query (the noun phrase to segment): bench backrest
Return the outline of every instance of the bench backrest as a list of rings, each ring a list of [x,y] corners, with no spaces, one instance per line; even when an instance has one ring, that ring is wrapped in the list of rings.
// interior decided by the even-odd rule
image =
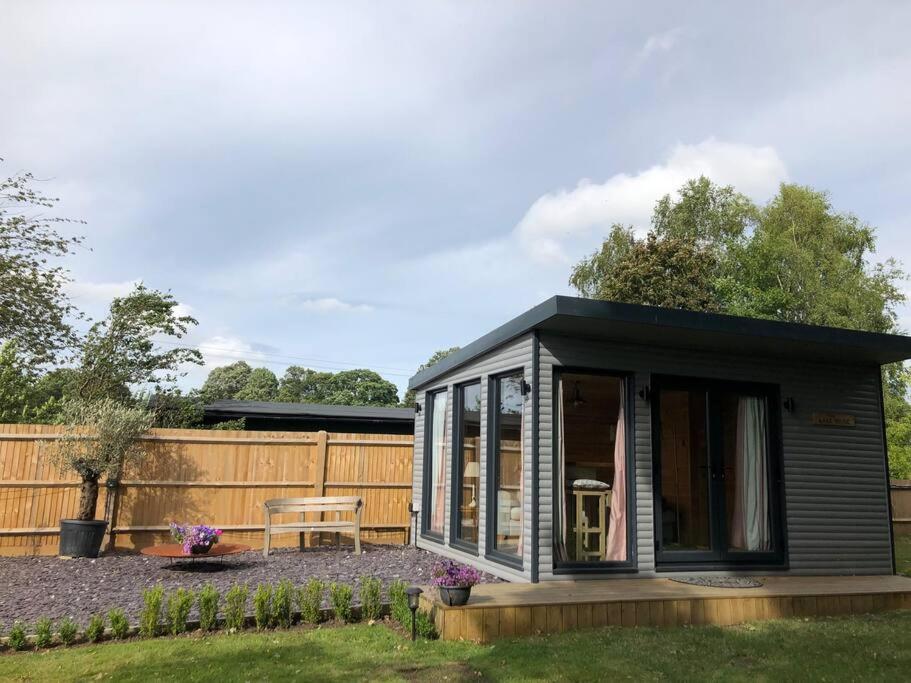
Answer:
[[[268,514],[287,512],[358,512],[362,505],[362,499],[358,496],[343,496],[341,497],[314,497],[273,499],[265,501],[264,506]]]

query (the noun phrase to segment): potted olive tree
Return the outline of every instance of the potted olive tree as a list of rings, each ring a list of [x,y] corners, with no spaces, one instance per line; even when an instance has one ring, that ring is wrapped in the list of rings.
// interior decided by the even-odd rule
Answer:
[[[104,537],[107,521],[95,519],[100,479],[104,476],[118,479],[124,466],[141,458],[144,452],[138,440],[152,425],[153,415],[145,409],[128,406],[109,398],[91,401],[70,400],[65,405],[60,419],[66,426],[62,435],[52,444],[51,453],[58,466],[75,471],[82,479],[78,514],[76,519],[64,519],[60,521],[59,555],[75,557],[97,557]]]

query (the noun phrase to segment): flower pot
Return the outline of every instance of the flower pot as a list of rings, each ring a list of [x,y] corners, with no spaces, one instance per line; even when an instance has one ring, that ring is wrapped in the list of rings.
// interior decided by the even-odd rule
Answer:
[[[207,554],[212,547],[213,543],[206,544],[200,544],[191,546],[190,552],[194,555]]]
[[[59,555],[71,557],[83,557],[94,558],[98,557],[108,522],[101,520],[71,520],[60,520]]]
[[[471,591],[471,586],[438,586],[441,601],[448,606],[461,606],[466,604],[469,599]]]

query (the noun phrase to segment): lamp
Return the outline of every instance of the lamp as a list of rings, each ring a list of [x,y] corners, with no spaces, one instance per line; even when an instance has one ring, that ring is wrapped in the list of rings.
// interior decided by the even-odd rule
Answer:
[[[476,461],[467,462],[464,472],[464,479],[478,479],[480,475],[479,463]],[[472,494],[472,498],[469,507],[473,508],[477,506],[476,495],[476,482],[471,482]]]
[[[420,596],[423,592],[421,588],[414,586],[410,586],[405,591],[408,598],[408,604],[412,617],[412,641],[416,641],[416,612],[419,606]]]

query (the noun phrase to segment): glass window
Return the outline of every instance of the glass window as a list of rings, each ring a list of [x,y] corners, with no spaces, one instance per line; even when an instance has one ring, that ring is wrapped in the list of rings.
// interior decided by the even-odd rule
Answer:
[[[448,396],[446,389],[429,395],[427,403],[429,407],[427,418],[426,439],[428,451],[425,458],[424,486],[425,494],[424,529],[430,533],[443,534],[444,518],[446,467],[446,452],[449,430]]]
[[[458,440],[455,451],[455,468],[456,485],[454,489],[455,500],[454,504],[455,538],[463,542],[474,545],[478,544],[478,504],[480,473],[480,439],[481,387],[480,382],[458,387]]]
[[[557,475],[559,479],[557,490],[561,527],[555,536],[557,561],[563,563],[580,563],[623,562],[627,560],[627,480],[628,460],[625,380],[621,377],[599,374],[566,372],[560,375],[558,384],[557,439],[558,444]]]
[[[492,545],[494,549],[507,554],[522,555],[523,505],[523,410],[524,402],[522,392],[524,375],[520,372],[515,374],[496,378],[495,383],[494,438],[491,465],[493,484],[493,509],[495,532]]]

